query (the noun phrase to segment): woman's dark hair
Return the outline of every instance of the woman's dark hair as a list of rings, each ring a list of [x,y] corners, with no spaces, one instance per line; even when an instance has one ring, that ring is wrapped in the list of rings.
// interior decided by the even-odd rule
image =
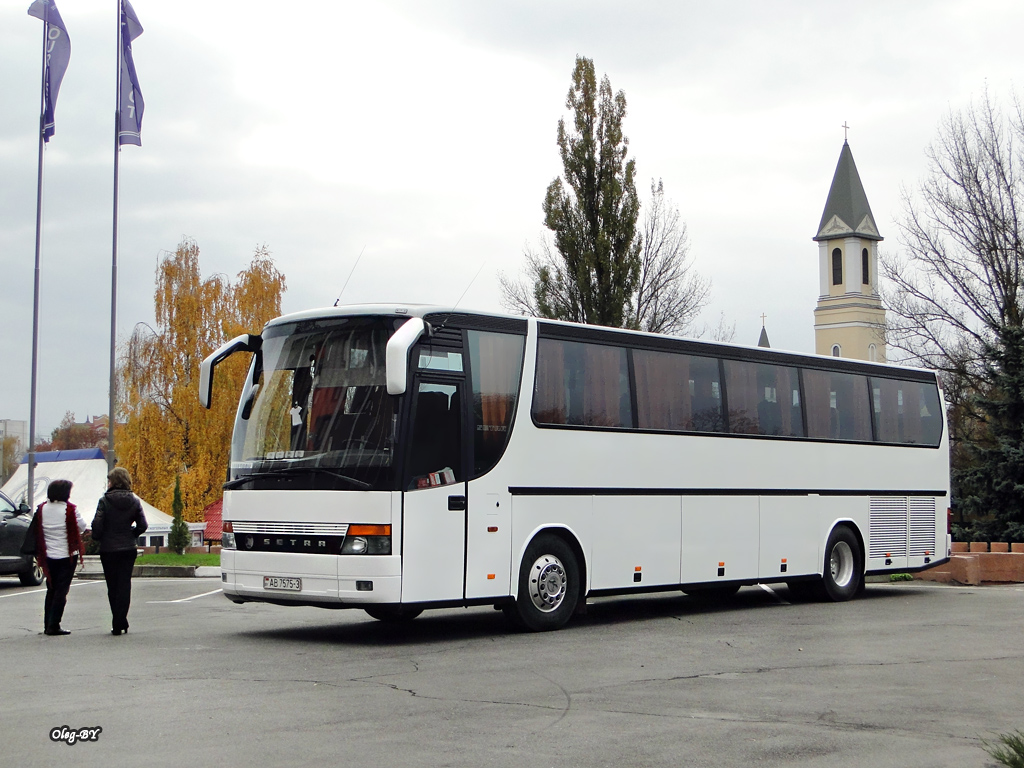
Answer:
[[[132,487],[132,480],[129,472],[124,467],[116,467],[111,470],[107,477],[110,489],[121,489],[131,491]]]
[[[55,502],[66,502],[69,500],[71,491],[73,485],[71,481],[67,480],[54,480],[48,485],[47,495],[49,500]]]

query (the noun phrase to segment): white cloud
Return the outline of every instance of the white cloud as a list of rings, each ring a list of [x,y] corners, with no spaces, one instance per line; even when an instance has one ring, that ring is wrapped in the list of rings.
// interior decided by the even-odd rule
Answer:
[[[234,274],[245,267],[255,245],[267,243],[288,280],[286,311],[333,303],[359,252],[365,250],[344,299],[454,302],[484,265],[463,304],[499,310],[496,272],[517,272],[524,244],[535,243],[542,230],[540,206],[545,187],[560,170],[554,139],[576,53],[590,56],[630,102],[625,126],[644,192],[650,177],[661,178],[687,223],[698,266],[714,283],[709,323],[723,310],[741,342],[756,342],[762,311],[774,346],[811,350],[817,282],[814,234],[841,146],[843,121],[887,248],[895,248],[900,184],[912,185],[925,171],[924,150],[942,116],[988,87],[996,95],[1008,95],[1024,58],[1017,43],[1024,7],[999,0],[834,3],[790,2],[523,2],[512,5],[459,1],[247,3],[135,0],[145,31],[133,48],[146,104],[142,147],[122,151],[118,334],[124,338],[137,321],[151,321],[154,267],[159,256],[186,235],[198,240],[204,272]],[[114,18],[107,0],[59,0],[74,49],[57,108],[57,133],[46,153],[38,418],[41,433],[50,432],[67,409],[81,417],[106,411],[110,268]],[[0,305],[4,323],[0,355],[10,373],[0,379],[0,418],[28,418],[40,29],[23,0],[0,0]]]

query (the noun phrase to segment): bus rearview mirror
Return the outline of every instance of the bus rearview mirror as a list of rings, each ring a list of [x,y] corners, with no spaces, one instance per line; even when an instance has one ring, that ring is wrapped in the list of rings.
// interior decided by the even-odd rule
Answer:
[[[386,348],[386,381],[388,395],[399,395],[405,393],[408,371],[408,362],[409,350],[421,336],[425,328],[425,323],[423,319],[418,317],[411,317],[389,338]]]
[[[209,409],[212,401],[212,388],[214,367],[232,354],[239,351],[255,352],[260,349],[262,342],[262,336],[255,334],[243,334],[224,344],[210,355],[202,362],[200,372],[199,395],[200,402],[203,407]]]

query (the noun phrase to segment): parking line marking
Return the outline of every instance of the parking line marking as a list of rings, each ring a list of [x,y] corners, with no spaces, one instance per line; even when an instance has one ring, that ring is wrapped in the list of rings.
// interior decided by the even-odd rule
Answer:
[[[14,593],[5,595],[0,595],[0,599],[3,599],[23,595],[43,593],[46,591],[45,587],[43,588],[35,589],[27,591]],[[72,583],[71,587],[82,586],[97,583],[104,583],[101,581],[92,581],[84,580],[76,583]]]
[[[186,598],[175,600],[147,601],[147,604],[159,604],[182,603],[222,592],[222,589],[215,590]]]
[[[786,605],[790,605],[791,603],[783,599],[769,586],[765,584],[759,584],[760,588],[769,593],[778,603]]]

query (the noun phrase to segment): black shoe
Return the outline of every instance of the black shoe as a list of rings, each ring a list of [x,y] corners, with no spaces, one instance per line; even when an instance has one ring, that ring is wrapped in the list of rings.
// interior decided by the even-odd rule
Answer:
[[[111,629],[111,634],[115,636],[118,636],[122,634],[122,630],[115,629]]]
[[[50,636],[57,636],[68,635],[72,632],[63,629],[58,626],[53,627],[49,627],[44,630],[44,634]]]

